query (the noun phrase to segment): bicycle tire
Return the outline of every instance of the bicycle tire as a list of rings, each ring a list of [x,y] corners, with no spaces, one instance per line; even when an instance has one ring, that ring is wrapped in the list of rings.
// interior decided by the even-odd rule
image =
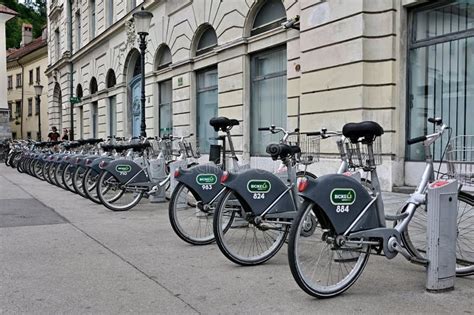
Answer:
[[[456,276],[467,276],[474,275],[474,231],[471,226],[474,226],[474,197],[466,192],[460,191],[458,195],[458,235],[456,249],[456,261],[457,259],[456,272]],[[420,205],[416,210],[406,229],[402,234],[402,239],[405,246],[409,253],[415,257],[422,259],[426,259],[426,241],[427,213],[425,205]],[[469,253],[468,257],[464,256]],[[402,211],[404,213],[405,207]]]
[[[97,184],[97,194],[99,199],[104,206],[113,211],[127,211],[131,209],[137,205],[143,197],[144,193],[143,191],[131,191],[132,197],[133,198],[130,202],[124,201],[127,202],[123,205],[118,205],[118,201],[123,199],[124,195],[127,191],[127,187],[121,188],[120,182],[113,174],[106,170],[103,170],[99,176]],[[108,199],[104,194],[105,193],[111,191],[110,185],[118,188],[118,194]],[[117,191],[115,190],[112,188],[113,191]]]
[[[96,187],[97,183],[97,180],[100,174],[99,174],[91,168],[89,168],[84,175],[83,181],[82,183],[83,191],[86,197],[95,203],[100,204],[101,204],[101,202],[98,197],[97,195],[97,191]]]
[[[172,194],[170,199],[168,212],[171,225],[175,233],[184,241],[193,245],[206,245],[214,242],[213,219],[214,210],[211,209],[207,211],[198,208],[196,199],[186,185],[182,183],[178,183]],[[181,199],[183,204],[179,203]]]
[[[233,191],[227,187],[222,195],[216,208],[213,220],[213,229],[215,238],[219,248],[224,255],[230,260],[235,263],[244,266],[250,266],[262,264],[272,258],[281,248],[285,242],[289,229],[289,225],[281,223],[271,223],[269,222],[255,223],[244,214],[242,206],[237,205],[238,198],[232,197]],[[253,239],[247,237],[247,235],[253,236]],[[230,218],[225,222],[225,218]],[[263,236],[257,239],[259,235]],[[251,241],[249,245],[247,241]]]
[[[335,234],[332,227],[326,227],[322,228],[318,221],[315,231],[311,236],[303,236],[304,221],[307,216],[311,216],[318,217],[320,209],[311,201],[305,200],[292,225],[288,243],[288,257],[290,269],[293,276],[299,287],[311,296],[319,298],[328,298],[336,296],[342,293],[348,289],[355,283],[362,273],[367,263],[370,253],[370,247],[367,245],[361,245],[361,249],[347,247],[347,245],[337,246],[334,241],[330,241],[330,237]],[[347,272],[346,276],[341,278],[338,273],[338,278],[333,278],[332,274],[328,275],[322,274],[325,270],[330,274],[333,270],[340,273]],[[321,273],[317,273],[316,269],[320,264],[322,259],[327,257],[327,264],[323,264]],[[304,259],[310,257],[308,265],[311,270],[306,271],[304,264]],[[336,279],[337,283],[329,285],[329,281]],[[319,277],[314,280],[310,279],[310,276]],[[331,268],[333,263],[339,267]],[[318,251],[318,242],[322,248]],[[322,254],[324,250],[328,251],[326,255]],[[346,264],[353,263],[349,268]],[[303,250],[308,248],[308,254]],[[326,285],[323,284],[325,278],[326,280]],[[340,267],[344,263],[344,268]],[[313,256],[317,258],[312,260]]]

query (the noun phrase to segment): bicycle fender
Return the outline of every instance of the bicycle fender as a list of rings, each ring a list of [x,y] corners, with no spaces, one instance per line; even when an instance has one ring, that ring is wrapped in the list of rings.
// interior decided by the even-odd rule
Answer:
[[[230,173],[227,180],[222,184],[226,187],[232,189],[233,193],[239,200],[247,212],[250,212],[255,215],[260,215],[268,209],[271,214],[292,211],[296,211],[291,194],[291,190],[288,191],[289,187],[278,177],[272,173],[264,170],[256,169],[252,169],[237,173]],[[276,204],[275,202],[280,197]]]
[[[121,184],[130,183],[128,184],[135,183],[145,183],[150,181],[145,171],[136,163],[130,160],[123,159],[119,159],[107,163],[107,166],[101,168],[108,171],[113,175],[119,180]]]
[[[94,175],[99,174],[101,171],[102,170],[100,166],[102,162],[107,163],[114,160],[110,157],[99,157],[91,162],[88,166],[89,167],[92,169]]]
[[[318,206],[315,209],[316,215],[322,226],[329,224],[334,228],[337,234],[343,234],[351,225],[372,200],[372,198],[364,187],[355,179],[348,176],[337,174],[331,174],[322,176],[316,179],[308,178],[308,182],[306,188],[298,194],[304,198],[313,202]],[[350,231],[357,231],[381,227],[379,225],[378,214],[376,209],[374,202],[368,209],[357,225]]]
[[[204,164],[202,165],[197,165],[188,169],[179,168],[178,172],[175,173],[175,179],[179,182],[184,184],[192,192],[194,197],[206,204],[210,203],[224,188],[220,181],[220,179],[223,173],[222,169],[214,164]]]

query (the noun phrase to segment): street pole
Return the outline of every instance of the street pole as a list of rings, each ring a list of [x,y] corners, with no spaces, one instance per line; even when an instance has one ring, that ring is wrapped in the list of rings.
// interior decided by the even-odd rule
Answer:
[[[146,101],[145,90],[145,57],[147,45],[146,40],[147,33],[140,33],[139,35],[140,39],[140,43],[139,46],[141,54],[141,136],[146,138],[146,127],[145,106]]]
[[[153,13],[146,11],[143,6],[140,10],[136,11],[133,15],[136,33],[138,34],[139,38],[139,45],[141,60],[141,130],[140,134],[142,137],[146,137],[146,128],[145,105],[146,100],[145,97],[145,57],[147,45],[146,38],[148,34],[150,27],[151,20],[153,17]]]
[[[38,121],[39,137],[39,141],[42,141],[41,124],[41,104],[40,96],[36,96],[38,105],[38,110],[39,108],[38,115]]]

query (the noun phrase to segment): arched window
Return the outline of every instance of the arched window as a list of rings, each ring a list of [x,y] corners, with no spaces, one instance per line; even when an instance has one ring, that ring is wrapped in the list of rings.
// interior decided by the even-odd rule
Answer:
[[[79,97],[77,98],[82,99],[83,95],[83,91],[82,86],[81,84],[78,84],[76,88],[76,97]]]
[[[97,81],[95,77],[92,77],[92,78],[90,82],[89,91],[91,95],[97,93],[98,89]]]
[[[199,38],[198,43],[196,49],[196,56],[198,56],[212,50],[213,48],[217,46],[217,38],[216,34],[214,30],[211,26],[208,26],[202,33]]]
[[[164,44],[162,44],[157,53],[156,65],[156,69],[162,69],[168,66],[172,63],[172,57],[171,52],[168,46]]]
[[[111,88],[111,87],[115,86],[116,82],[116,78],[115,73],[113,69],[109,69],[107,73],[106,80],[106,84],[107,88]]]
[[[253,23],[251,32],[251,36],[256,35],[275,28],[280,27],[282,22],[286,20],[286,10],[281,0],[267,0],[259,9],[256,15]]]

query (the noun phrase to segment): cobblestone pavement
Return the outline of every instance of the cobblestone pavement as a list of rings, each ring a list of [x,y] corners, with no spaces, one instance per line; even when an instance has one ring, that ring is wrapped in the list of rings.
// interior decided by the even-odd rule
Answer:
[[[286,246],[272,260],[261,266],[244,268],[234,265],[223,256],[215,245],[196,247],[184,243],[174,234],[169,223],[166,204],[151,204],[145,201],[131,211],[116,213],[73,194],[1,165],[0,170],[0,313],[172,313],[176,314],[199,313],[207,314],[262,313],[329,313],[333,314],[362,313],[473,313],[474,278],[457,279],[455,291],[439,294],[427,293],[424,288],[425,278],[424,268],[407,262],[401,257],[390,260],[373,255],[359,281],[342,296],[327,300],[317,300],[305,294],[293,280],[287,263]],[[394,213],[407,195],[388,193],[384,195],[388,213]]]

